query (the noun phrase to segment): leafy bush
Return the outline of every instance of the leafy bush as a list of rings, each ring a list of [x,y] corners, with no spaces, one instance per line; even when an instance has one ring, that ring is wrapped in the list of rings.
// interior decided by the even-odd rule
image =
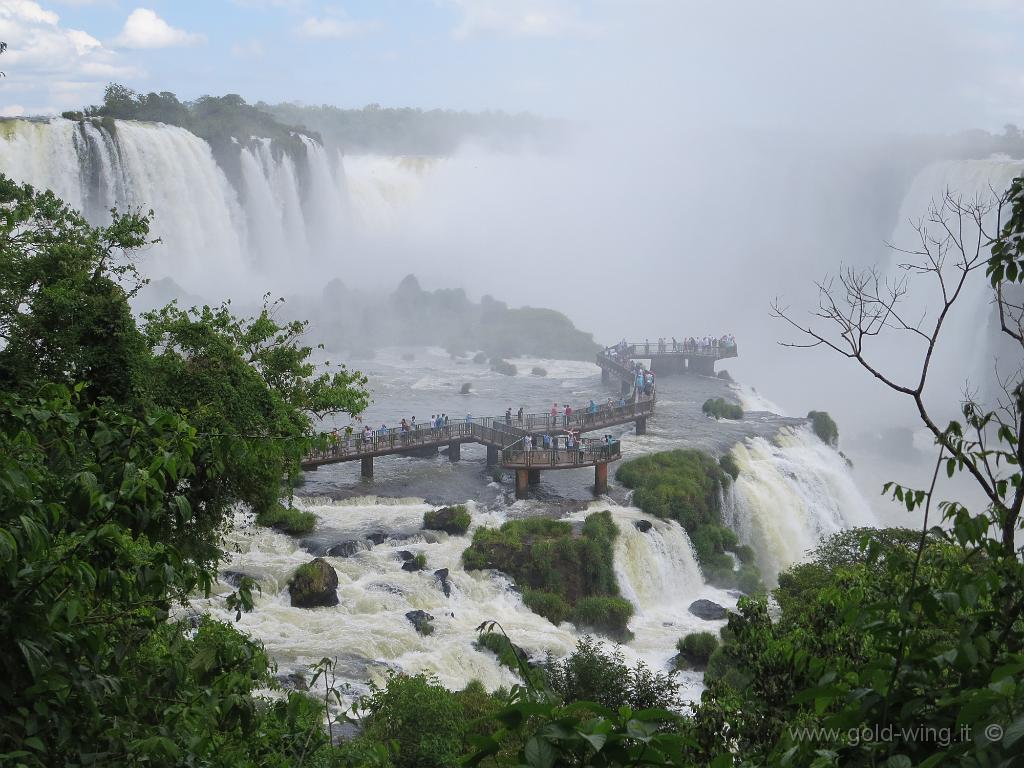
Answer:
[[[503,359],[492,359],[490,366],[491,370],[506,376],[514,376],[517,374],[517,370],[516,366]]]
[[[476,531],[472,544],[462,553],[466,570],[489,568],[499,570],[511,576],[522,591],[524,602],[530,609],[557,624],[567,619],[595,621],[595,627],[608,631],[623,631],[632,611],[628,601],[590,602],[580,607],[581,600],[594,597],[619,598],[619,592],[614,570],[614,541],[619,532],[607,510],[587,516],[580,536],[574,535],[570,523],[544,518],[531,518],[509,521],[497,529],[483,528]]]
[[[631,638],[627,625],[633,613],[633,605],[627,600],[621,597],[591,596],[579,599],[572,610],[571,617],[572,622],[578,626],[595,630],[623,640]]]
[[[811,421],[812,429],[819,438],[828,445],[834,447],[838,446],[838,428],[836,423],[826,411],[809,411],[807,418]]]
[[[737,479],[740,472],[740,469],[731,453],[723,454],[719,459],[719,465],[733,480]]]
[[[719,644],[718,637],[710,632],[699,632],[686,635],[677,642],[677,649],[681,660],[691,667],[700,669],[706,667],[713,652],[717,649]]]
[[[314,529],[318,518],[314,513],[278,504],[258,514],[255,520],[257,524],[266,527],[271,527],[291,535],[298,535],[308,533]]]
[[[710,398],[703,403],[702,410],[705,415],[712,416],[717,419],[741,420],[743,417],[743,409],[737,404],[729,402],[721,398]]]
[[[516,646],[503,634],[499,632],[488,631],[480,633],[475,643],[476,647],[492,651],[498,658],[499,664],[515,672],[520,672],[521,665],[527,664],[528,659],[524,651]]]
[[[471,517],[465,505],[453,505],[425,512],[423,527],[427,529],[443,531],[455,535],[460,535],[465,533],[471,522]]]

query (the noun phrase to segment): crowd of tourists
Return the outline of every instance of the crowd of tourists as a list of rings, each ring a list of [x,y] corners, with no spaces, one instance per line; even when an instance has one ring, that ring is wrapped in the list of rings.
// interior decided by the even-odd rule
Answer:
[[[681,339],[661,337],[652,343],[648,338],[642,343],[630,344],[624,339],[612,347],[606,348],[605,354],[613,357],[624,363],[628,361],[634,356],[640,354],[649,354],[682,353],[687,352],[701,354],[708,354],[718,352],[735,352],[736,346],[735,337],[731,334],[726,334],[719,337],[708,335],[700,337],[689,337]]]

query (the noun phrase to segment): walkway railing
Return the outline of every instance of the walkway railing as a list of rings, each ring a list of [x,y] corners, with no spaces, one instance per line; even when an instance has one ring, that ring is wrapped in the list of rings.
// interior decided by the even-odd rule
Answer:
[[[621,445],[619,441],[608,443],[597,440],[585,440],[573,447],[537,448],[515,447],[504,450],[502,454],[502,465],[508,469],[535,468],[568,468],[580,466],[587,466],[619,459],[621,455]]]
[[[692,343],[681,341],[674,343],[669,339],[662,343],[657,341],[633,342],[627,342],[625,351],[628,356],[642,358],[652,354],[684,354],[694,356],[705,356],[720,359],[735,357],[738,355],[736,344],[713,340],[711,344],[697,343]],[[610,351],[616,350],[613,346]]]

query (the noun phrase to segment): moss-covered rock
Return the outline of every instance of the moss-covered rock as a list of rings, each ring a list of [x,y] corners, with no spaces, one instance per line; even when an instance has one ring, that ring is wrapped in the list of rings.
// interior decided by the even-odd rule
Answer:
[[[632,614],[633,606],[620,597],[614,571],[614,541],[619,532],[608,511],[590,514],[578,536],[569,523],[542,518],[532,518],[510,521],[499,529],[483,528],[476,531],[472,545],[462,553],[466,569],[497,569],[511,576],[522,591],[524,602],[530,609],[557,624],[568,620],[617,636],[627,632],[626,625]]]
[[[828,412],[822,411],[810,411],[807,417],[811,422],[812,429],[817,436],[824,442],[833,447],[838,446],[838,429],[837,425]]]
[[[312,561],[299,567],[288,582],[291,603],[293,607],[309,608],[323,606],[333,606],[339,603],[337,592],[339,582],[337,574],[333,567],[322,558],[317,558]]]
[[[705,415],[712,416],[717,419],[741,420],[743,417],[743,410],[738,404],[727,401],[722,398],[710,398],[702,405],[702,410]]]
[[[422,610],[415,610],[405,613],[406,617],[414,627],[418,634],[425,636],[431,635],[434,631],[434,627],[432,623],[434,619],[432,615]]]
[[[677,642],[677,649],[679,653],[676,659],[676,667],[682,669],[690,668],[697,669],[702,669],[706,667],[712,655],[719,645],[718,637],[710,632],[698,632],[686,635]]]
[[[469,513],[464,505],[445,506],[425,513],[423,526],[425,529],[442,531],[454,535],[464,534],[470,525],[471,519]]]
[[[472,357],[473,362],[478,364],[482,364],[486,363],[488,358],[486,353],[482,352],[478,352]]]
[[[531,374],[535,376],[542,377],[546,377],[548,373],[546,369],[540,366],[533,366],[531,370]]]
[[[490,366],[491,370],[506,376],[517,376],[517,370],[516,366],[503,359],[492,359]]]
[[[317,518],[314,513],[280,505],[275,506],[257,515],[256,523],[261,526],[274,528],[290,535],[299,535],[311,532],[316,524]]]

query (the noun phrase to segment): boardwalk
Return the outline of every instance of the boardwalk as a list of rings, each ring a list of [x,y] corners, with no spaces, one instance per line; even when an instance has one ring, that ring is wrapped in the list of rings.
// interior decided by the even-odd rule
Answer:
[[[539,483],[540,471],[586,467],[595,467],[595,490],[603,493],[607,487],[607,464],[622,457],[618,441],[607,443],[601,440],[579,439],[571,450],[563,443],[550,449],[534,447],[537,438],[544,434],[556,436],[593,432],[632,422],[638,435],[645,433],[647,418],[654,413],[655,395],[645,396],[633,390],[637,374],[635,359],[652,359],[651,370],[657,373],[655,362],[664,370],[704,372],[706,368],[692,360],[707,360],[713,376],[715,360],[736,356],[735,346],[706,347],[652,344],[620,344],[599,354],[597,358],[604,383],[617,378],[621,383],[622,398],[617,402],[574,411],[570,415],[545,413],[452,420],[444,426],[420,425],[405,429],[396,428],[377,430],[365,435],[329,436],[324,444],[310,452],[301,463],[303,470],[314,470],[325,465],[359,460],[363,477],[373,477],[373,458],[391,455],[431,455],[446,447],[450,461],[460,460],[462,443],[477,443],[487,447],[487,466],[499,465],[516,473],[516,495],[522,498],[528,485]]]
[[[714,365],[719,360],[738,357],[738,349],[735,342],[722,339],[710,339],[706,342],[688,341],[678,341],[661,339],[656,341],[626,342],[606,349],[597,355],[597,363],[602,369],[603,379],[607,384],[611,377],[619,378],[625,386],[624,371],[628,371],[634,360],[650,360],[650,370],[657,376],[662,376],[689,373],[711,376],[715,375]]]

